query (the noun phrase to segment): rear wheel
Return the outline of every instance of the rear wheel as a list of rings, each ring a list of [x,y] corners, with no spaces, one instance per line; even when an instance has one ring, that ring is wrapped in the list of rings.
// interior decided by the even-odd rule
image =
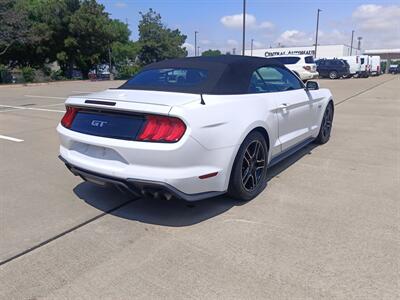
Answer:
[[[243,201],[249,201],[258,195],[266,186],[266,175],[268,151],[266,142],[264,136],[259,132],[253,130],[246,138],[240,147],[238,152],[232,169],[228,192],[231,197]]]
[[[315,141],[320,144],[324,144],[329,141],[333,122],[333,117],[334,113],[333,104],[330,102],[325,110],[320,129],[319,133]]]
[[[337,71],[332,70],[332,71],[329,72],[329,78],[332,79],[337,79],[338,78],[338,74]]]

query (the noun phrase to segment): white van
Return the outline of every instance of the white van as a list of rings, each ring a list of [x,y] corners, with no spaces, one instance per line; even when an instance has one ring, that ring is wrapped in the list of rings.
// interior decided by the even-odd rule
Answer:
[[[370,76],[371,66],[370,60],[370,56],[366,55],[360,55],[361,68],[358,76],[364,78],[366,78]]]
[[[370,56],[371,70],[370,68],[371,75],[375,76],[379,76],[381,73],[381,60],[380,56]]]
[[[361,69],[361,61],[359,55],[355,55],[357,56],[347,56],[337,57],[340,59],[346,60],[350,67],[350,76],[348,77],[358,76],[359,73],[360,75]]]

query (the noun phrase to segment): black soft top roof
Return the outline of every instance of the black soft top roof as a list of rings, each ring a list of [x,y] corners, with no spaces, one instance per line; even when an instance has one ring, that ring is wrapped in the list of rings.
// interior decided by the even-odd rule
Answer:
[[[185,68],[193,68],[206,70],[208,74],[207,79],[197,85],[191,86],[143,86],[131,85],[127,82],[120,87],[120,89],[152,90],[178,92],[202,94],[244,94],[248,92],[251,77],[254,71],[259,68],[265,66],[277,66],[285,68],[281,63],[266,58],[234,55],[222,55],[213,57],[195,57],[172,59],[151,64],[143,68],[141,72],[152,69]]]

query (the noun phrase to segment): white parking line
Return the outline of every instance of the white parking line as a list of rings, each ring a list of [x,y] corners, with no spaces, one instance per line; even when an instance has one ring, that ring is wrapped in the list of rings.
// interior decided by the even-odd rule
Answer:
[[[66,99],[66,97],[60,97],[52,96],[48,96],[32,95],[24,95],[25,97],[34,98],[41,98],[56,99]]]
[[[0,139],[1,139],[17,142],[22,142],[25,140],[20,139],[7,136],[1,135],[0,134]]]
[[[16,106],[4,105],[0,105],[0,107],[11,108],[7,110],[0,111],[0,113],[8,112],[18,110],[26,110],[41,111],[56,112],[61,113],[65,113],[65,111],[63,110],[56,110],[48,109],[36,108],[26,107]],[[59,105],[58,103],[57,105]]]

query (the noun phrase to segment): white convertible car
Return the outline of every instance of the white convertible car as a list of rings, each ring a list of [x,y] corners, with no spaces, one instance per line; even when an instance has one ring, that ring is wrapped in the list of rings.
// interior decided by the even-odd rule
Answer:
[[[216,57],[198,57],[167,60],[149,65],[120,87],[82,96],[72,96],[66,100],[66,112],[57,129],[61,140],[60,157],[72,173],[80,176],[85,180],[105,186],[112,185],[139,195],[169,199],[173,197],[193,201],[228,193],[235,199],[246,201],[258,195],[265,188],[267,167],[276,163],[310,142],[325,143],[329,140],[332,126],[334,107],[331,92],[326,89],[320,89],[316,82],[308,81],[305,86],[294,74],[281,64],[264,58],[228,55]]]

